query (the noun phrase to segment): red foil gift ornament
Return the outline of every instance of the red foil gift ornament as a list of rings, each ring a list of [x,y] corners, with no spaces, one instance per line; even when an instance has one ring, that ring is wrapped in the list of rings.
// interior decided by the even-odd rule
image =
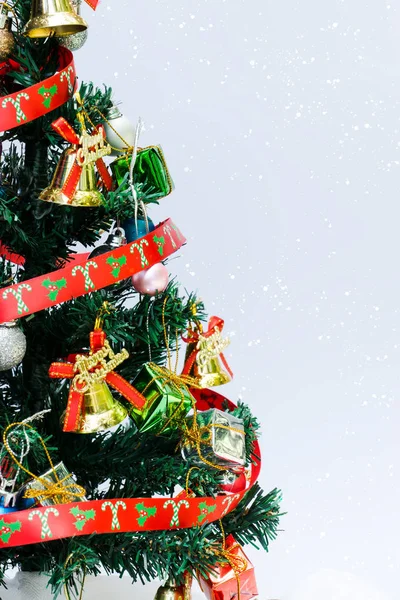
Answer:
[[[98,191],[97,195],[100,200],[92,203],[87,203],[74,197],[78,188],[78,184],[82,185],[87,193],[93,191],[94,179],[94,163],[106,189],[111,191],[113,184],[112,179],[102,158],[111,153],[111,146],[106,142],[104,126],[98,126],[92,135],[86,130],[83,118],[79,113],[83,133],[79,136],[63,116],[52,122],[52,128],[65,140],[73,146],[66,149],[62,154],[51,183],[49,187],[43,190],[39,197],[43,200],[62,204],[95,206],[101,204],[104,200]],[[84,181],[81,179],[85,168]]]
[[[233,378],[233,374],[222,352],[229,345],[230,341],[228,338],[223,339],[221,334],[224,324],[224,320],[215,316],[209,318],[208,331],[203,332],[200,321],[195,321],[195,327],[189,329],[187,338],[182,338],[188,345],[186,354],[185,363],[182,374],[196,377],[198,385],[202,388],[208,388],[230,382]]]
[[[103,330],[96,329],[90,333],[90,353],[86,355],[77,354],[69,356],[70,362],[60,362],[52,363],[49,369],[49,377],[54,378],[67,378],[72,379],[64,420],[63,431],[85,433],[90,432],[81,428],[85,418],[85,404],[84,399],[88,393],[95,391],[102,384],[107,384],[116,390],[137,409],[142,409],[147,400],[132,386],[113,370],[128,357],[128,352],[124,348],[120,353],[114,354]],[[102,426],[99,430],[106,428]]]
[[[221,561],[207,579],[200,576],[199,581],[200,585],[208,600],[250,600],[258,596],[258,591],[255,576],[254,568],[252,564],[245,555],[241,546],[237,543],[231,534],[226,539],[223,550],[216,552],[221,555]]]

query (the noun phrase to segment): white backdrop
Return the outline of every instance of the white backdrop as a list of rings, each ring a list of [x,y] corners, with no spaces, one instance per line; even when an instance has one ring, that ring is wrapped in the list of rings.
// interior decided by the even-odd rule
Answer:
[[[399,291],[398,274],[400,201],[399,62],[400,17],[397,6],[389,0],[272,1],[266,0],[162,0],[103,2],[96,13],[83,9],[90,22],[89,42],[76,56],[79,78],[111,85],[125,114],[134,121],[140,115],[147,125],[142,144],[162,143],[177,190],[150,213],[156,222],[170,215],[189,239],[178,260],[170,260],[170,269],[187,289],[198,289],[210,312],[223,316],[233,340],[228,355],[236,378],[223,392],[248,401],[263,422],[263,469],[261,483],[267,490],[279,485],[284,491],[283,531],[268,554],[251,552],[257,569],[261,599],[397,600],[400,556],[399,483]],[[136,597],[131,587],[113,581],[101,584],[93,597],[105,599],[116,592],[121,600]],[[149,587],[135,594],[151,600],[155,589]]]

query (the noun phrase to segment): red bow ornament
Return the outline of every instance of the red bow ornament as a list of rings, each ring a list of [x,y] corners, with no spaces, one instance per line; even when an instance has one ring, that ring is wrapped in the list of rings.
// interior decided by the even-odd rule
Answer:
[[[182,338],[188,345],[185,362],[182,374],[197,377],[200,387],[212,387],[229,381],[233,378],[233,374],[222,352],[229,345],[230,341],[228,338],[222,338],[221,334],[224,324],[224,320],[216,316],[211,316],[209,320],[207,331],[203,332],[200,322],[196,322],[194,329],[189,329],[187,338]],[[220,359],[227,373],[220,371],[221,376],[213,379],[217,382],[212,384],[213,377],[210,377],[210,363]]]
[[[86,355],[76,354],[68,357],[71,362],[60,362],[52,363],[49,369],[49,377],[54,378],[72,378],[63,428],[63,432],[72,432],[77,430],[84,409],[83,402],[84,395],[94,383],[105,382],[115,389],[137,409],[142,409],[146,402],[144,396],[113,370],[129,356],[125,348],[120,353],[114,354],[103,330],[97,329],[90,333],[90,353]]]
[[[71,200],[74,195],[84,166],[94,162],[105,186],[108,191],[112,189],[113,181],[102,158],[111,153],[111,147],[106,141],[105,131],[102,125],[98,126],[93,134],[89,134],[84,128],[80,137],[64,117],[60,117],[51,124],[53,129],[68,142],[74,145],[77,150],[74,164],[62,188],[62,193]]]
[[[97,6],[98,6],[99,0],[85,0],[88,5],[94,10],[96,10]]]

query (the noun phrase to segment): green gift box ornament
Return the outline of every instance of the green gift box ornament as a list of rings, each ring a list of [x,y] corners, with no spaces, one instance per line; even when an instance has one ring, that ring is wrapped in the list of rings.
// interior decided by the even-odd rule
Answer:
[[[157,200],[170,194],[174,188],[174,185],[168,170],[161,146],[152,146],[141,149],[139,148],[133,170],[133,182],[135,186],[140,188],[151,197]],[[124,155],[111,163],[110,167],[118,187],[122,184],[125,177],[129,172],[132,156],[130,155]],[[122,189],[125,190],[130,186],[128,180]]]
[[[147,402],[141,409],[131,408],[131,415],[138,428],[139,432],[167,433],[182,424],[184,418],[196,402],[187,386],[180,376],[165,368],[152,363],[145,363],[133,382],[133,386],[146,398]]]

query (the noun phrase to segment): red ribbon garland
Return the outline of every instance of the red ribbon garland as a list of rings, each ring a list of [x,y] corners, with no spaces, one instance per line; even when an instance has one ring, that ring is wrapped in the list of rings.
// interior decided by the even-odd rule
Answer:
[[[56,132],[67,141],[72,144],[79,147],[81,145],[80,138],[65,118],[61,117],[54,121],[51,125]],[[76,160],[62,188],[62,193],[71,200],[75,193],[82,171],[83,165]],[[112,179],[102,158],[99,158],[95,163],[101,178],[105,186],[108,191],[112,189],[113,183]],[[97,129],[96,133],[101,133],[105,140],[105,133],[104,128],[100,125]]]
[[[83,392],[77,391],[71,384],[68,400],[63,429],[64,432],[71,432],[76,431],[84,409],[83,404]],[[146,401],[145,397],[118,374],[112,371],[103,380],[116,390],[138,409],[142,408]],[[66,378],[73,379],[76,375],[75,367],[75,360],[78,355],[72,355],[67,357],[74,362],[60,362],[52,363],[49,369],[49,376],[52,378]],[[106,340],[106,336],[103,330],[96,330],[90,333],[90,346],[91,354],[103,348]]]
[[[4,132],[32,121],[58,108],[68,101],[73,94],[77,86],[76,74],[73,55],[71,51],[63,47],[59,46],[57,50],[58,60],[58,69],[55,74],[29,87],[21,89],[9,95],[0,98],[0,132]],[[6,61],[0,63],[0,77],[4,77],[11,71],[23,71],[27,70],[11,58]],[[49,103],[43,103],[42,90],[47,91],[53,87],[57,90]]]
[[[200,332],[203,337],[209,337],[215,333],[217,327],[221,332],[224,326],[224,321],[222,318],[215,316],[211,316],[209,320],[208,326],[208,330],[204,332]],[[186,375],[190,374],[191,371],[196,360],[199,349],[195,348],[186,361],[183,369],[182,374]],[[185,343],[197,343],[199,340],[199,332],[197,331],[191,331],[191,335],[187,338],[181,337]],[[223,353],[220,353],[220,358],[225,368],[229,374],[231,378],[233,378],[233,374],[225,358]]]

